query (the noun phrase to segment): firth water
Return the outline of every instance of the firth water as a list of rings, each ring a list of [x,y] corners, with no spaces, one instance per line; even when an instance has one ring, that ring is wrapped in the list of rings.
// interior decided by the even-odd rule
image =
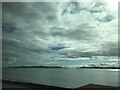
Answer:
[[[118,86],[118,73],[119,73],[118,69],[69,69],[53,68],[4,68],[3,71],[3,78],[8,79],[16,80],[24,82],[29,82],[41,84],[56,86],[70,88],[75,88],[83,86],[89,84],[94,84],[105,85],[114,86]]]

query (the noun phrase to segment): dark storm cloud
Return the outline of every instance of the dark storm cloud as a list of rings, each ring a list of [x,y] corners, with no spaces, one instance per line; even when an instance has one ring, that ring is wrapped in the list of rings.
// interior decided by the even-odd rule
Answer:
[[[28,44],[23,42],[16,42],[18,41],[11,39],[13,40],[6,39],[8,40],[3,39],[3,48],[2,46],[3,51],[2,53],[3,63],[7,64],[5,66],[9,64],[16,63],[16,65],[21,63],[19,63],[20,62],[27,62],[28,60],[28,64],[33,62],[33,63],[37,61],[42,60],[43,56],[42,58],[41,54],[49,53],[51,52],[43,47],[40,47],[39,45],[39,47],[34,44],[30,43],[32,44]],[[22,63],[22,64],[26,64],[24,63]]]
[[[30,2],[26,3],[22,2],[16,2],[18,3],[13,2],[9,3],[5,2],[3,4],[3,18],[6,18],[2,20],[5,21],[3,20],[8,21],[9,21],[10,18],[8,17],[12,17],[13,19],[16,18],[24,19],[28,21],[31,21],[37,18],[38,20],[38,17],[42,19],[42,18],[46,18],[50,20],[55,18],[54,11],[55,13],[54,9],[55,10],[53,6],[52,8],[52,5],[47,3],[41,2],[37,3],[39,2],[32,3]]]
[[[16,29],[17,28],[12,25],[7,23],[3,23],[2,25],[3,33],[6,32],[10,33],[14,33]]]
[[[67,47],[63,46],[58,46],[60,45],[57,46],[49,47],[50,50],[57,50],[55,51],[61,50]]]
[[[50,21],[55,18],[55,16],[53,12],[55,12],[54,9],[50,3],[50,5],[47,3],[15,3],[7,2],[9,3],[4,2],[3,5],[3,27],[2,25],[3,33],[3,62],[7,60],[6,65],[8,65],[10,61],[12,63],[10,63],[11,65],[14,60],[14,63],[19,64],[20,59],[21,61],[21,62],[25,60],[32,62],[36,62],[37,60],[42,60],[42,59],[44,55],[41,54],[46,53],[50,53],[50,50],[49,52],[48,47],[46,44],[47,41],[44,40],[44,36],[45,37],[50,33],[48,32],[47,32],[43,25],[43,23],[46,24],[45,22]],[[41,21],[40,23],[36,21]],[[42,41],[38,40],[41,39]],[[40,62],[42,61],[38,61]],[[34,60],[31,60],[32,59]]]
[[[27,11],[27,7],[25,3],[21,2],[22,3],[9,2],[10,3],[6,2],[3,2],[3,14],[4,16],[6,12],[6,14],[11,14],[17,17],[26,16],[28,9]],[[23,13],[22,14],[22,12],[23,12]]]
[[[104,44],[102,44],[102,48],[105,48],[101,51],[103,55],[113,56],[111,55],[115,56],[118,56],[118,52],[119,48],[118,43],[114,42],[107,42]]]

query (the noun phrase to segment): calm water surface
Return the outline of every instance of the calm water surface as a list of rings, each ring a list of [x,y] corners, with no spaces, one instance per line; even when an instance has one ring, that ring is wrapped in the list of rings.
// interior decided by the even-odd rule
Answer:
[[[65,87],[70,88],[74,88],[82,86],[88,84],[98,84],[103,85],[118,86],[118,73],[120,73],[120,72],[117,71],[119,70],[111,69],[66,69],[50,68],[4,68],[3,71],[3,78],[11,79],[27,82],[39,83],[55,86]]]

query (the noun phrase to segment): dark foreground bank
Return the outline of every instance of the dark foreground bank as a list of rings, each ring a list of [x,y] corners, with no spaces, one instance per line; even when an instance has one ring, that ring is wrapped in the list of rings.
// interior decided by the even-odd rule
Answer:
[[[24,82],[20,82],[7,80],[2,80],[2,90],[18,90],[16,89],[23,90],[92,90],[90,89],[95,90],[109,90],[107,89],[112,90],[120,90],[120,88],[111,86],[106,86],[93,84],[89,84],[78,88],[66,88],[53,86],[38,84],[28,83]]]

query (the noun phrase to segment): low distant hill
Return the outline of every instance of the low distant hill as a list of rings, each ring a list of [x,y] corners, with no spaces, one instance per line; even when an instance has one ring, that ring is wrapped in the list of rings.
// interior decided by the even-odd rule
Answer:
[[[72,67],[73,66],[69,67],[71,66],[63,66],[65,67],[61,66],[17,66],[13,67],[6,67],[9,68],[56,68],[69,69],[71,68],[82,69],[88,68],[93,69],[120,69],[120,67],[96,67],[84,66],[80,67],[78,66],[74,67],[76,66]]]

